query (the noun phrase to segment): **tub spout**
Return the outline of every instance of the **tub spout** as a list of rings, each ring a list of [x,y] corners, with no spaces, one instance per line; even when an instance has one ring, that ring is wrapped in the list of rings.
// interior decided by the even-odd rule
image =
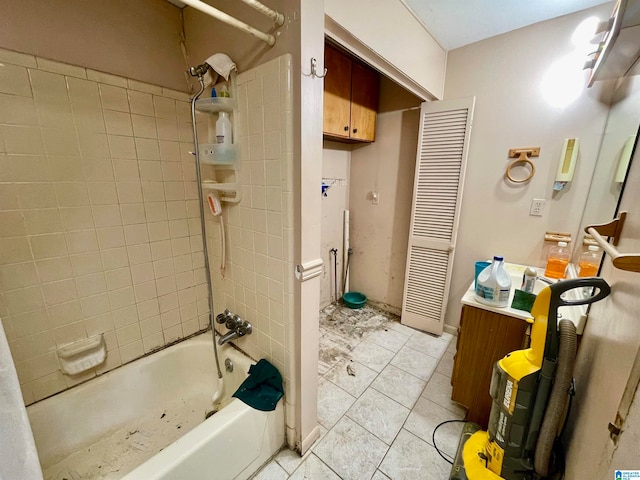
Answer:
[[[239,336],[238,332],[234,331],[229,331],[224,335],[220,337],[218,341],[218,345],[223,345],[226,343],[239,337]]]
[[[219,339],[218,342],[219,345],[223,345],[228,342],[235,339],[252,333],[252,325],[246,321],[241,321],[238,316],[237,319],[240,320],[233,328]]]

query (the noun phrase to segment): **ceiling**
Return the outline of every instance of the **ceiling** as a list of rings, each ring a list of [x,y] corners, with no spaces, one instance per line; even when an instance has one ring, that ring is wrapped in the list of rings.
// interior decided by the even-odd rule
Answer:
[[[445,50],[450,50],[539,22],[571,13],[605,3],[615,4],[612,0],[401,0],[418,16],[431,34]],[[166,0],[181,8],[186,5],[179,0]],[[261,0],[268,4],[268,0]]]
[[[403,0],[423,22],[427,29],[445,50],[450,50],[532,24],[609,2],[601,0]]]

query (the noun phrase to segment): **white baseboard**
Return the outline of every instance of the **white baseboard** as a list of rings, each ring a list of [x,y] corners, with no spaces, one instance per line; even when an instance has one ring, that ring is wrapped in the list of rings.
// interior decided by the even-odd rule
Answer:
[[[450,325],[445,324],[443,330],[444,328],[444,331],[455,336],[457,336],[458,332],[458,328]]]
[[[300,447],[300,455],[304,455],[307,451],[314,443],[320,436],[320,430],[318,424],[306,438],[302,440]]]

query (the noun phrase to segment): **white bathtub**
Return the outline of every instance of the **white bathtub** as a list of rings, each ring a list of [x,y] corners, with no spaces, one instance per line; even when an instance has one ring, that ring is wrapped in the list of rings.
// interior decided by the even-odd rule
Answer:
[[[231,396],[246,377],[252,360],[228,345],[219,348],[219,357],[225,378],[222,409],[206,420],[204,415],[213,409],[210,397],[218,388],[211,334],[206,333],[168,348],[28,407],[28,412],[43,472],[46,480],[105,479],[148,480],[247,479],[284,444],[284,423],[283,402],[272,412],[256,411]],[[233,373],[226,372],[223,365],[227,358],[234,364]]]

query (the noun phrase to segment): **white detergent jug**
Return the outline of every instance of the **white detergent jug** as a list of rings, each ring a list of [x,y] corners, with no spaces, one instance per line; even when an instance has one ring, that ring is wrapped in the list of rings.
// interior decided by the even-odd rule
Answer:
[[[500,256],[494,256],[492,264],[483,270],[478,277],[475,291],[475,295],[478,302],[496,307],[507,307],[512,283],[510,275],[504,270],[504,259]]]

